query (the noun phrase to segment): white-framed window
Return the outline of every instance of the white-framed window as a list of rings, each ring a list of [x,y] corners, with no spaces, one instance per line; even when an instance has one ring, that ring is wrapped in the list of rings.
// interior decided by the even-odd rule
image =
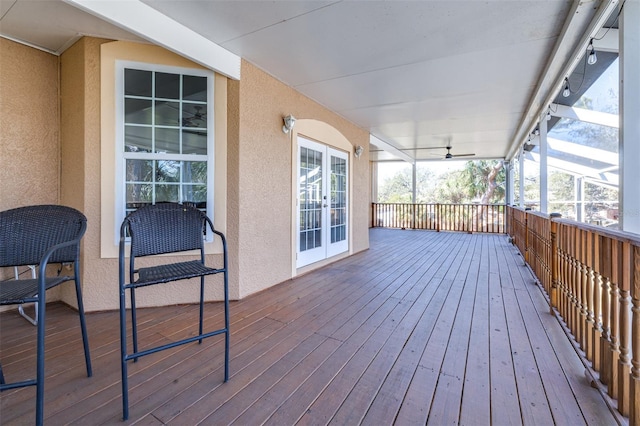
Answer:
[[[214,181],[214,73],[210,71],[124,61],[116,61],[116,191],[115,214],[117,227],[127,214],[145,205],[160,202],[192,203],[213,219]]]

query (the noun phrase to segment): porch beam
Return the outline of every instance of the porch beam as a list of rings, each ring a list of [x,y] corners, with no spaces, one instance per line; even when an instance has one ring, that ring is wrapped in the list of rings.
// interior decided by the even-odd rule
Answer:
[[[552,104],[551,107],[552,115],[556,117],[565,118],[614,128],[619,128],[619,115],[607,113],[596,111],[588,110],[581,108],[573,107],[557,104]]]
[[[185,26],[171,19],[157,10],[138,0],[105,1],[85,0],[62,0],[68,4],[89,13],[165,48],[179,55],[189,59],[205,67],[232,79],[240,80],[240,70],[241,58]]]
[[[413,163],[414,159],[410,156],[402,151],[399,150],[390,144],[380,139],[375,136],[370,134],[370,144],[371,144],[383,150],[400,159],[409,163]]]
[[[510,159],[517,154],[521,141],[525,139],[541,115],[546,114],[548,106],[561,88],[565,77],[569,75],[580,60],[591,38],[595,36],[618,4],[618,0],[604,0],[599,2],[599,6],[595,10],[593,2],[573,1],[571,9],[556,43],[542,72],[540,80],[531,97],[526,111],[513,135],[510,148],[505,158]]]

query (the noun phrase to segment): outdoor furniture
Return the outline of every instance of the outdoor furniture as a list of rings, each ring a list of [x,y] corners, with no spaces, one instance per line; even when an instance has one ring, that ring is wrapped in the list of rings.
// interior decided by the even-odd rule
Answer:
[[[46,305],[46,290],[68,281],[75,281],[78,307],[84,350],[87,375],[92,377],[92,372],[80,283],[79,264],[80,242],[87,228],[86,218],[82,213],[72,208],[58,205],[38,205],[18,208],[0,212],[0,267],[36,265],[38,270],[37,278],[18,279],[0,282],[0,305],[9,305],[35,302],[37,311],[37,370],[35,379],[6,383],[0,367],[0,391],[28,386],[36,386],[36,424],[41,425],[43,420],[44,384]],[[57,275],[47,274],[47,264],[60,263]],[[70,272],[69,264],[73,264],[73,275],[62,275]]]
[[[212,221],[202,212],[193,206],[171,203],[161,203],[143,207],[129,214],[122,223],[120,233],[119,260],[120,317],[123,420],[128,420],[128,386],[127,361],[132,360],[136,361],[140,357],[185,344],[221,334],[225,335],[224,381],[228,381],[229,371],[229,314],[227,248],[225,236],[220,232],[214,229]],[[198,334],[167,344],[142,350],[138,349],[135,290],[140,287],[155,285],[200,276],[200,305]],[[205,276],[223,273],[224,307],[224,327],[204,333],[203,328],[204,296]],[[207,228],[221,239],[223,251],[223,268],[214,268],[205,265],[204,243]],[[199,260],[175,262],[176,257],[159,257],[171,261],[158,266],[138,268],[135,261],[141,257],[164,254],[185,252],[194,250],[199,251]],[[133,352],[128,354],[126,343],[126,289],[130,292]],[[128,280],[125,272],[125,248],[130,245]]]

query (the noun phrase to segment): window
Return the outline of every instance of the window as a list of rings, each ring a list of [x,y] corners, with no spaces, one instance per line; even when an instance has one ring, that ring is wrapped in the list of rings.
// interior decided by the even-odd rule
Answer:
[[[213,73],[204,70],[180,68],[128,62],[118,62],[116,73],[116,135],[118,155],[116,173],[117,184],[116,205],[116,223],[120,223],[126,214],[145,205],[160,202],[191,203],[213,217],[213,189],[213,161],[214,146],[213,131]]]

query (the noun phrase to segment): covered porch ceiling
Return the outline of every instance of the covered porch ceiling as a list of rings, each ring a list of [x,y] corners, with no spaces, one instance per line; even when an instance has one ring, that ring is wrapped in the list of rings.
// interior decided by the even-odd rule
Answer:
[[[407,161],[444,159],[449,144],[453,155],[474,154],[470,159],[513,158],[540,115],[554,98],[566,75],[571,74],[575,59],[618,4],[616,0],[597,1],[536,0],[500,1],[271,1],[125,0],[119,1],[55,0],[0,0],[0,35],[59,55],[82,35],[157,43],[183,54],[177,44],[167,46],[157,34],[171,34],[175,39],[184,28],[196,36],[186,40],[188,48],[197,51],[202,40],[211,43],[254,64],[279,80],[366,130],[373,136],[370,157],[374,161],[399,159]],[[123,19],[133,9],[149,13],[132,24]]]

